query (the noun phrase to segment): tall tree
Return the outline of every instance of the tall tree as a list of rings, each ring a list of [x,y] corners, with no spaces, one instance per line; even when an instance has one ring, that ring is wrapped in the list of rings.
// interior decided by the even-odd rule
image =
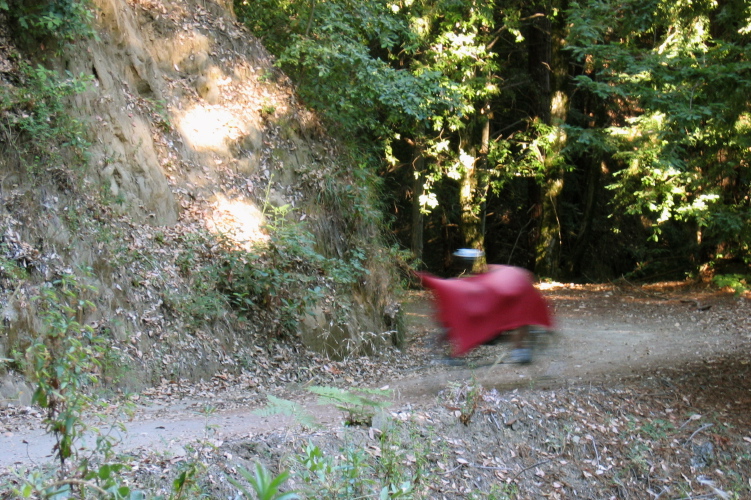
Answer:
[[[662,0],[614,2],[607,0],[572,2],[568,13],[571,29],[568,45],[572,55],[583,71],[576,79],[579,91],[593,96],[605,111],[590,130],[570,129],[571,133],[598,156],[604,158],[616,175],[609,187],[614,195],[613,211],[633,213],[651,222],[653,240],[669,239],[678,227],[685,242],[688,231],[693,232],[692,256],[697,264],[707,260],[731,258],[749,263],[751,208],[747,194],[751,180],[751,144],[749,122],[751,82],[751,8],[743,1],[716,1]]]
[[[412,229],[405,241],[419,257],[423,245],[443,249],[425,253],[434,256],[454,244],[495,248],[494,261],[513,256],[545,276],[584,273],[604,259],[603,273],[621,271],[653,252],[669,253],[676,247],[658,247],[693,234],[692,257],[700,261],[730,256],[749,259],[749,197],[749,98],[750,9],[743,0],[541,0],[531,3],[518,0],[328,0],[324,2],[294,2],[290,0],[236,0],[237,8],[276,54],[280,65],[297,81],[301,95],[328,117],[332,130],[352,139],[351,144],[371,147],[394,166],[388,170],[408,185],[399,224]],[[639,242],[646,222],[658,243]],[[617,245],[620,235],[628,235],[627,244]],[[617,248],[602,257],[602,248]]]

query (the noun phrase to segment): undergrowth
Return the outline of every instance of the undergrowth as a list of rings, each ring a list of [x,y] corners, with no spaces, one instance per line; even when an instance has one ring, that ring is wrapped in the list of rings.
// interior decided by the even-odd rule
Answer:
[[[0,133],[3,138],[0,142],[5,158],[5,164],[23,175],[24,179],[35,184],[43,180],[54,180],[58,187],[69,191],[77,188],[86,159],[87,147],[85,124],[70,115],[68,107],[68,98],[83,91],[90,80],[88,76],[67,74],[63,76],[40,65],[34,66],[29,63],[19,59],[16,80],[7,85],[0,85]]]
[[[57,466],[18,470],[15,483],[7,487],[18,498],[135,498],[128,487],[123,485],[120,473],[126,465],[115,461],[114,448],[119,442],[112,432],[125,430],[117,422],[108,424],[109,431],[101,431],[92,421],[96,422],[98,411],[106,411],[106,404],[92,396],[100,384],[107,357],[108,341],[91,323],[90,317],[96,305],[89,299],[96,294],[96,288],[89,284],[91,272],[84,270],[77,275],[65,274],[42,288],[39,295],[33,298],[45,323],[40,332],[22,340],[11,361],[20,371],[27,373],[29,379],[36,387],[31,401],[46,412],[43,421],[46,431],[54,437],[55,445],[51,451]],[[127,414],[130,407],[126,404],[122,407]],[[95,444],[86,446],[87,441]]]
[[[30,44],[35,43],[54,43],[60,48],[81,39],[96,37],[96,32],[93,25],[94,17],[93,7],[90,0],[39,0],[31,2],[24,0],[0,0],[0,12],[5,11],[10,18],[15,29],[16,36],[23,42]]]
[[[269,238],[266,242],[254,244],[248,251],[226,235],[217,235],[207,232],[190,235],[182,240],[176,262],[181,274],[189,281],[191,292],[183,295],[173,294],[169,297],[169,305],[192,321],[194,327],[200,326],[204,320],[214,319],[224,305],[243,317],[254,318],[262,316],[278,337],[294,334],[303,316],[309,312],[312,306],[327,296],[336,295],[338,288],[357,284],[367,277],[369,271],[364,267],[365,249],[353,249],[345,259],[326,257],[317,251],[315,238],[303,224],[287,219],[283,210],[276,209],[268,225]]]

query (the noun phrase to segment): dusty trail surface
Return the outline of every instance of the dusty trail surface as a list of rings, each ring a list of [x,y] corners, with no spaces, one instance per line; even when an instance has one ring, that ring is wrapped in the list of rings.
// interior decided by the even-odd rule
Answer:
[[[523,366],[502,363],[511,349],[507,345],[482,347],[468,356],[466,369],[422,370],[419,376],[410,377],[397,384],[404,395],[416,396],[434,393],[451,381],[460,381],[471,375],[485,386],[506,389],[521,387],[550,387],[596,380],[618,379],[713,358],[720,354],[743,351],[751,337],[748,300],[725,294],[686,288],[677,283],[665,283],[648,287],[622,286],[580,286],[542,285],[543,292],[554,308],[557,327],[554,333],[536,335],[534,364]],[[429,338],[437,327],[432,320],[433,311],[429,296],[422,294],[408,306],[413,333],[425,330],[418,338]]]
[[[286,438],[301,429],[288,417],[260,417],[250,412],[263,404],[266,392],[300,402],[327,429],[341,428],[342,413],[329,406],[318,406],[304,387],[312,384],[348,387],[388,387],[394,391],[393,415],[423,411],[450,419],[456,410],[448,400],[456,397],[461,387],[483,386],[487,402],[497,404],[488,423],[510,432],[518,429],[519,409],[500,410],[504,404],[519,404],[519,394],[525,394],[527,410],[534,407],[541,415],[555,415],[565,394],[572,400],[585,392],[588,402],[597,401],[602,414],[612,414],[614,404],[622,410],[640,403],[630,395],[673,388],[673,400],[686,402],[683,413],[667,402],[664,411],[682,421],[700,400],[719,409],[733,422],[743,422],[751,407],[751,380],[748,362],[751,343],[751,310],[749,299],[674,282],[651,286],[541,285],[541,289],[555,311],[557,331],[537,335],[532,365],[520,366],[503,362],[511,347],[504,343],[477,349],[459,366],[447,364],[442,351],[432,345],[438,328],[433,319],[431,297],[425,292],[413,292],[404,304],[410,340],[405,351],[385,353],[382,357],[339,362],[316,360],[327,377],[302,377],[267,388],[254,377],[222,375],[204,384],[166,384],[137,396],[137,411],[125,428],[118,450],[133,453],[158,453],[174,461],[185,455],[188,444],[209,441],[228,456],[238,455],[238,443],[260,439],[265,443]],[[46,461],[54,442],[41,431],[40,416],[33,408],[10,405],[3,410],[0,440],[0,469]],[[576,481],[549,478],[551,491],[564,490]],[[579,478],[609,470],[599,455],[606,453],[595,448],[599,464]],[[746,422],[739,430],[751,452],[751,430]],[[487,442],[488,454],[498,447],[494,437]],[[534,480],[541,484],[544,472],[540,469]],[[273,378],[273,365],[267,375]]]

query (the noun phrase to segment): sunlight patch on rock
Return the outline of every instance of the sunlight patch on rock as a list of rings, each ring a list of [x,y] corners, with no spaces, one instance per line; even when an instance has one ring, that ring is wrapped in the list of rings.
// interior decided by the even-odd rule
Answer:
[[[197,151],[211,151],[227,153],[228,144],[247,134],[244,123],[237,119],[235,115],[228,110],[213,106],[196,105],[185,112],[177,121],[177,127],[188,145]]]
[[[224,234],[230,238],[238,247],[250,251],[255,244],[268,242],[269,236],[264,231],[263,226],[265,218],[262,212],[250,201],[239,199],[229,199],[219,194],[213,206],[211,217],[207,222],[209,229],[215,232]]]

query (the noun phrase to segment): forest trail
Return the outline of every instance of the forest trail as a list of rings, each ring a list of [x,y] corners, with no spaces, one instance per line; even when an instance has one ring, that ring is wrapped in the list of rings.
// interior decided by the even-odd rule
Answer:
[[[542,285],[542,290],[554,310],[557,326],[555,333],[538,334],[533,363],[529,365],[506,364],[503,360],[510,347],[503,343],[474,350],[462,366],[449,365],[441,353],[430,347],[437,330],[430,297],[426,292],[413,292],[404,304],[410,342],[404,353],[405,363],[397,368],[400,377],[372,380],[372,387],[388,387],[394,391],[394,405],[435,405],[437,393],[449,386],[472,381],[503,392],[518,389],[539,389],[596,382],[606,384],[634,377],[650,377],[664,369],[676,369],[721,358],[726,355],[748,354],[751,341],[751,314],[747,298],[705,289],[688,289],[678,283],[648,287]],[[291,417],[259,416],[252,413],[261,400],[249,398],[240,384],[229,384],[226,391],[181,398],[139,397],[136,416],[125,424],[126,433],[113,428],[112,433],[122,439],[117,450],[132,452],[143,450],[178,458],[186,454],[185,447],[201,440],[220,444],[224,441],[294,428]],[[28,409],[12,414],[6,408],[2,416],[6,431],[0,435],[0,470],[20,465],[45,462],[55,442],[40,429],[38,414]],[[298,401],[323,424],[339,424],[342,414],[330,406],[318,405],[309,393],[292,384],[282,397]]]

